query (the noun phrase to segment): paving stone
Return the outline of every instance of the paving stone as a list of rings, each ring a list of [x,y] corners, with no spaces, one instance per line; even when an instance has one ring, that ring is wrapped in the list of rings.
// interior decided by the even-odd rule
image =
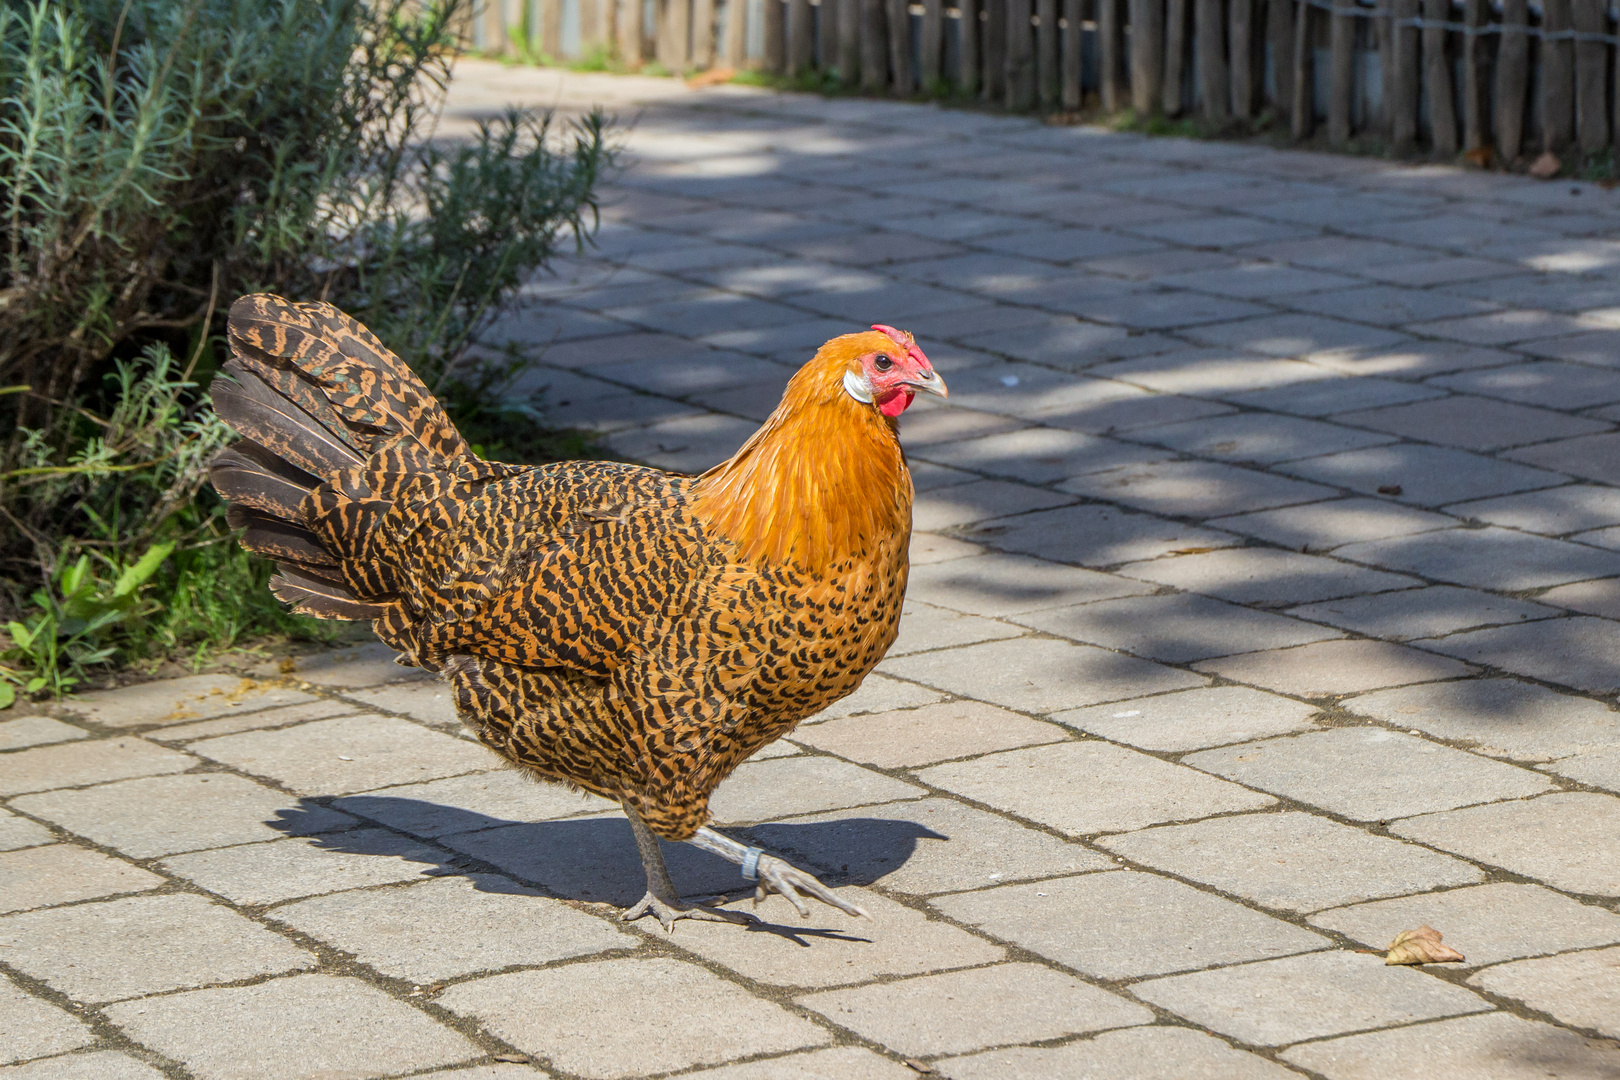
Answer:
[[[1406,379],[1417,379],[1479,368],[1499,367],[1521,359],[1519,355],[1508,351],[1434,340],[1417,340],[1386,347],[1314,357],[1312,362],[1345,374],[1359,376],[1385,376]],[[1439,379],[1429,379],[1430,385],[1441,386]]]
[[[496,876],[474,874],[411,886],[347,892],[308,900],[275,909],[270,917],[349,953],[382,973],[421,984],[522,965],[533,965],[615,949],[635,948],[640,940],[599,919]]]
[[[1045,639],[1019,639],[937,651],[884,661],[882,670],[960,695],[1022,711],[1047,713],[1090,704],[1203,685],[1207,680],[1194,674],[1092,647]]]
[[[1289,306],[1323,315],[1389,327],[1415,322],[1488,312],[1494,308],[1494,304],[1422,289],[1401,288],[1379,285],[1318,292],[1292,298]]]
[[[1134,995],[1213,1030],[1253,1045],[1274,1046],[1343,1033],[1490,1010],[1488,1002],[1467,991],[1406,967],[1385,965],[1380,957],[1348,952],[1323,952],[1158,979],[1132,986]]]
[[[1578,617],[1479,630],[1415,642],[1421,646],[1475,663],[1601,695],[1620,690],[1620,627],[1605,619]]]
[[[929,903],[951,918],[973,925],[1064,966],[1100,979],[1133,978],[1300,953],[1328,947],[1328,941],[1317,934],[1175,881],[1152,874],[1121,870],[933,898]]]
[[[1620,747],[1610,747],[1587,751],[1541,766],[1545,770],[1589,785],[1620,793]]]
[[[917,498],[913,512],[913,527],[926,531],[939,530],[968,524],[977,521],[1061,505],[1075,501],[1071,497],[1047,490],[999,480],[982,480],[925,493]]]
[[[1431,380],[1431,384],[1454,390],[1551,408],[1584,408],[1620,400],[1620,372],[1577,364],[1546,360],[1538,360],[1440,376]]]
[[[1188,765],[1357,820],[1378,821],[1500,799],[1520,798],[1546,791],[1550,785],[1539,774],[1406,735],[1371,726],[1362,728],[1340,728],[1203,751],[1183,759]]]
[[[1388,538],[1455,526],[1455,518],[1411,508],[1383,500],[1353,497],[1212,519],[1211,526],[1263,539],[1279,545],[1304,551],[1325,552],[1347,543]]]
[[[885,890],[920,895],[979,888],[1015,881],[1114,868],[1114,861],[1073,844],[950,799],[930,799],[796,818],[750,828],[749,833],[758,844],[795,862],[825,870],[825,880],[861,885],[880,883]]]
[[[912,566],[925,565],[983,553],[983,547],[939,534],[913,531],[909,546],[909,559]]]
[[[1604,896],[1620,896],[1620,869],[1610,855],[1620,841],[1620,799],[1607,795],[1557,791],[1541,797],[1422,816],[1391,824],[1391,832],[1538,880],[1566,891]]]
[[[246,733],[204,740],[189,745],[189,750],[249,773],[269,777],[301,793],[342,794],[488,769],[495,762],[489,751],[474,743],[431,731],[404,720],[371,714],[310,722],[290,729]]]
[[[1068,736],[1062,728],[977,702],[955,701],[909,710],[829,721],[806,729],[796,740],[849,759],[887,769],[923,765],[1000,750],[1065,740]]]
[[[1141,441],[1174,448],[1189,454],[1223,461],[1264,464],[1381,444],[1392,437],[1302,418],[1255,413],[1239,413],[1150,428],[1135,435]]]
[[[829,1048],[753,1062],[726,1066],[684,1074],[697,1080],[825,1080],[834,1076],[842,1080],[915,1080],[915,1071],[863,1048],[850,1046]]]
[[[1319,354],[1398,345],[1410,339],[1406,336],[1392,331],[1315,315],[1297,314],[1280,314],[1197,328],[1186,335],[1194,340],[1212,345],[1239,348],[1277,357],[1306,358]]]
[[[111,1051],[101,1051],[54,1057],[0,1069],[0,1076],[8,1080],[160,1080],[164,1075],[155,1068],[126,1055]]]
[[[145,732],[144,737],[161,743],[180,744],[223,735],[290,726],[305,721],[352,714],[358,711],[355,706],[335,700],[316,700],[309,703],[261,710],[240,714],[228,714],[215,719],[186,722],[164,726]]]
[[[1010,616],[1017,622],[1056,635],[1170,663],[1180,663],[1237,652],[1289,646],[1341,636],[1337,631],[1193,594],[1180,594],[1127,598]]]
[[[1176,461],[1130,467],[1064,481],[1062,491],[1120,503],[1152,512],[1197,518],[1224,516],[1295,503],[1312,502],[1335,494],[1331,489],[1264,473],[1211,462]]]
[[[367,690],[356,691],[346,696],[369,708],[402,714],[424,723],[459,730],[460,726],[451,690],[446,684],[436,680],[432,682],[408,682]]]
[[[26,716],[0,723],[0,750],[10,750],[87,738],[89,734],[82,729],[42,716]]]
[[[1443,927],[1444,940],[1466,956],[1467,965],[1476,967],[1508,960],[1620,942],[1620,916],[1601,907],[1579,902],[1536,885],[1499,882],[1319,911],[1308,919],[1314,925],[1341,933],[1374,949],[1385,949],[1399,933],[1424,924]]]
[[[945,608],[983,616],[998,617],[1022,612],[1143,593],[1149,589],[1128,579],[1021,555],[987,554],[912,569],[907,586],[908,596]]]
[[[1608,431],[1608,425],[1600,421],[1477,397],[1458,395],[1385,408],[1339,414],[1336,418],[1339,422],[1431,443],[1479,451],[1492,451],[1509,447]]]
[[[311,695],[290,688],[226,674],[209,674],[173,680],[163,680],[84,694],[70,699],[66,706],[89,721],[109,727],[127,727],[211,718],[228,713],[254,711],[264,708],[313,701]]]
[[[1428,653],[1385,642],[1362,640],[1338,640],[1201,661],[1194,668],[1238,682],[1248,683],[1300,697],[1326,697],[1418,682],[1452,678],[1473,673],[1472,667]]]
[[[8,964],[76,1000],[88,1002],[112,1000],[311,967],[316,961],[311,954],[226,908],[194,895],[141,896],[12,915],[0,919],[0,948],[5,948]]]
[[[1152,1080],[1167,1075],[1224,1080],[1292,1080],[1297,1074],[1261,1057],[1234,1049],[1221,1040],[1183,1027],[1155,1026],[1117,1030],[1057,1047],[1002,1049],[933,1063],[937,1071],[954,1080]]]
[[[1285,1060],[1334,1080],[1474,1080],[1488,1076],[1492,1080],[1539,1080],[1550,1075],[1578,1080],[1597,1080],[1614,1075],[1616,1054],[1612,1046],[1595,1043],[1566,1030],[1500,1012],[1386,1031],[1356,1035],[1292,1048],[1281,1055]]]
[[[383,830],[362,828],[330,835],[216,849],[175,856],[162,862],[163,869],[240,904],[260,905],[305,896],[419,878],[440,866],[442,854],[417,842]]]
[[[185,754],[162,748],[135,736],[121,736],[108,739],[73,742],[37,747],[0,755],[0,796],[5,796],[100,783],[135,777],[182,772],[197,764],[197,759]]]
[[[294,1080],[314,1076],[336,1080],[365,1080],[483,1057],[484,1051],[461,1035],[357,979],[309,973],[244,987],[192,991],[163,998],[129,1002],[107,1009],[108,1016],[140,1042],[180,1062],[199,1080]]]
[[[1559,535],[1620,524],[1620,492],[1611,487],[1585,484],[1572,484],[1523,494],[1459,504],[1447,508],[1450,513],[1506,527],[1550,535]]]
[[[1145,1008],[1046,967],[1024,962],[914,978],[873,986],[830,991],[798,998],[798,1003],[871,1040],[903,1054],[921,1056],[963,1052],[989,1046],[1049,1039],[1085,1032],[1153,1022],[1153,1014]]]
[[[1472,977],[1469,983],[1496,994],[1516,999],[1571,1026],[1594,1030],[1613,1036],[1620,1035],[1620,949],[1608,948],[1512,962],[1487,969]]]
[[[1234,405],[1306,417],[1322,417],[1439,397],[1442,393],[1435,389],[1410,383],[1356,375],[1338,375],[1291,387],[1279,387],[1229,395],[1225,399]],[[1311,361],[1325,371],[1343,370],[1358,351],[1315,353]]]
[[[381,789],[336,800],[333,806],[415,836],[432,837],[511,824],[569,817],[615,809],[615,805],[602,798],[533,779],[526,773],[512,769]]]
[[[1483,528],[1444,530],[1388,540],[1348,545],[1336,551],[1337,556],[1459,584],[1508,591],[1536,589],[1620,573],[1620,554],[1492,526]]]
[[[1367,569],[1334,559],[1256,547],[1203,551],[1197,550],[1171,558],[1128,564],[1117,569],[1121,574],[1235,602],[1271,607],[1416,586],[1421,582],[1411,577]]]
[[[413,1074],[412,1080],[535,1080],[546,1075],[536,1067],[526,1065],[499,1063],[490,1065]]]
[[[6,1038],[0,1045],[0,1066],[33,1058],[65,1053],[96,1041],[96,1035],[90,1027],[72,1015],[22,991],[8,980],[0,980],[0,1016]]]
[[[830,1038],[821,1028],[694,965],[667,958],[611,960],[576,964],[545,971],[518,972],[457,984],[435,999],[451,1012],[476,1019],[499,1037],[569,1073],[590,1078],[634,1077],[726,1061],[731,1059],[825,1044]],[[625,1001],[679,1001],[682,1023],[672,1026],[662,1010],[624,1009]],[[612,1024],[600,1023],[605,1016],[614,1016]]]
[[[138,892],[159,887],[166,883],[163,878],[103,854],[67,844],[49,844],[0,854],[0,914],[124,893]]]
[[[859,766],[829,758],[802,756],[796,758],[747,763],[736,770],[715,791],[710,802],[711,813],[716,821],[755,821],[923,796],[924,792],[912,785]]]
[[[42,826],[18,815],[0,809],[0,851],[9,851],[54,842],[54,838],[50,832]]]
[[[1093,369],[1092,374],[1133,384],[1158,392],[1222,399],[1264,388],[1285,387],[1296,390],[1314,381],[1334,378],[1333,373],[1311,364],[1261,355],[1239,348],[1218,346],[1206,348],[1185,348],[1104,365]]]
[[[299,804],[295,798],[231,774],[215,773],[143,778],[77,790],[49,792],[18,798],[13,806],[138,859],[192,850],[280,839],[289,834],[309,834],[340,830],[356,824],[354,818],[319,806]]]
[[[304,682],[331,688],[361,688],[402,681],[433,679],[432,674],[419,668],[403,666],[396,662],[397,651],[377,642],[366,645],[289,658],[272,665],[273,669]]]
[[[979,472],[1040,485],[1073,476],[1147,463],[1169,457],[1169,453],[1066,430],[1037,427],[929,448],[924,452],[929,460]]]
[[[1164,822],[1189,820],[1232,811],[1259,809],[1273,804],[1270,798],[1138,752],[1097,741],[1089,740],[993,754],[972,761],[936,766],[916,773],[925,782],[1075,836],[1130,830]],[[1083,803],[1068,795],[1077,789],[1088,793]]]
[[[1053,714],[1052,720],[1116,741],[1155,751],[1183,751],[1312,729],[1311,717],[1317,713],[1317,707],[1244,687],[1224,686],[1191,690]]]
[[[1064,393],[1037,406],[1029,415],[1046,425],[1100,435],[1130,432],[1142,428],[1232,412],[1231,407],[1218,402],[1144,390],[1124,383],[1101,379],[1091,379],[1070,385]]]
[[[1519,309],[1416,324],[1408,328],[1425,336],[1448,338],[1477,344],[1501,346],[1567,335],[1585,328],[1577,318],[1562,313]]]
[[[1383,493],[1394,499],[1423,506],[1436,506],[1562,484],[1561,475],[1455,449],[1405,443],[1352,451],[1277,465],[1282,471],[1324,484],[1332,484],[1367,494]]]
[[[1095,567],[1155,558],[1191,548],[1217,548],[1242,542],[1231,534],[1197,527],[1140,512],[1103,505],[1079,505],[984,522],[967,528],[963,534],[1002,550]]]
[[[1600,434],[1562,440],[1512,451],[1510,455],[1515,460],[1607,484],[1612,482],[1620,465],[1620,434]]]
[[[1268,908],[1302,913],[1356,901],[1479,882],[1483,875],[1475,867],[1443,855],[1301,812],[1238,815],[1188,825],[1164,826],[1102,839],[1100,845],[1129,859],[1253,901]]]
[[[1559,614],[1556,608],[1484,592],[1450,586],[1435,586],[1333,600],[1290,609],[1288,614],[1399,642],[1493,625],[1522,623]]]
[[[868,675],[856,691],[801,722],[801,726],[846,716],[886,712],[897,709],[913,708],[944,700],[945,696],[937,691],[876,673]]]
[[[1603,578],[1577,582],[1550,589],[1540,595],[1541,599],[1562,608],[1611,619],[1620,618],[1620,578]]]
[[[1354,697],[1340,704],[1349,711],[1397,726],[1417,729],[1440,738],[1473,742],[1481,753],[1537,762],[1566,757],[1581,751],[1620,745],[1620,713],[1593,699],[1560,694],[1540,686],[1511,679],[1478,679],[1400,688]]]
[[[901,656],[928,650],[1020,636],[1025,632],[1021,627],[955,612],[914,600],[904,602],[899,634],[886,656]]]

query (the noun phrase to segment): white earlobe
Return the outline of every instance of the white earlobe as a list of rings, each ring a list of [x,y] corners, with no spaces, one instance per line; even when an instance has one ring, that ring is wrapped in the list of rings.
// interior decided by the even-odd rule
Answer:
[[[869,404],[873,402],[873,395],[870,385],[866,379],[852,371],[846,371],[843,380],[845,390],[853,399],[864,404]]]

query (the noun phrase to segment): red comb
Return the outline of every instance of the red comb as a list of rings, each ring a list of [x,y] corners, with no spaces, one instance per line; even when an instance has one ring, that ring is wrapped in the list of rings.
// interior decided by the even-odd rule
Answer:
[[[916,344],[914,336],[887,325],[881,324],[873,324],[871,328],[876,331],[883,333],[898,345],[905,349],[911,358],[931,368],[931,364],[925,355]]]

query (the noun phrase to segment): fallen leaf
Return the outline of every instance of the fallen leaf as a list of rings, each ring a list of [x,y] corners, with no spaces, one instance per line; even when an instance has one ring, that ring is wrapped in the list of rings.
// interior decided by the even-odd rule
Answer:
[[[907,1058],[904,1062],[906,1066],[921,1074],[933,1074],[935,1071],[931,1065],[917,1060]]]
[[[1488,168],[1492,163],[1494,156],[1494,148],[1489,145],[1484,145],[1465,152],[1463,156],[1469,162],[1481,168]]]
[[[1213,552],[1217,548],[1210,546],[1194,546],[1177,549],[1172,549],[1170,554],[1175,555],[1192,555]]]
[[[1545,151],[1531,165],[1528,170],[1529,175],[1538,179],[1548,180],[1557,176],[1562,169],[1562,161],[1557,155],[1550,151]]]
[[[525,1054],[507,1053],[493,1055],[493,1060],[498,1062],[527,1064],[531,1062],[531,1058]]]
[[[1464,956],[1441,942],[1442,935],[1427,924],[1415,930],[1401,932],[1390,945],[1386,958],[1386,965],[1415,965],[1429,963],[1460,962],[1464,960]]]
[[[692,88],[700,88],[727,83],[736,75],[736,69],[729,67],[711,69],[689,77],[685,84]]]
[[[297,670],[295,661],[293,657],[289,656],[284,658],[279,662],[278,667],[281,674],[291,675]]]
[[[1376,490],[1380,494],[1392,496],[1398,496],[1402,494],[1404,490],[1402,485],[1396,484],[1378,486]]]

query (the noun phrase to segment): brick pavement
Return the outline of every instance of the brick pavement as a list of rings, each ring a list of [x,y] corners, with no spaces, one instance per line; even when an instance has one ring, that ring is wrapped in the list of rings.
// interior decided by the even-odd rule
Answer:
[[[620,454],[694,470],[731,452],[822,338],[876,320],[914,329],[954,391],[947,408],[919,404],[902,424],[919,489],[915,566],[900,643],[862,690],[741,768],[715,797],[716,816],[857,896],[872,923],[766,903],[771,929],[615,922],[613,909],[642,891],[630,830],[607,803],[525,783],[460,735],[444,691],[365,647],[250,679],[211,675],[105,694],[0,724],[0,1065],[5,1080],[438,1076],[482,1080],[534,1077],[905,1078],[913,1061],[950,1078],[1620,1078],[1620,501],[1620,196],[1591,186],[1039,125],[1017,118],[465,64],[446,131],[509,99],[574,107],[599,98],[638,118],[595,252],[561,262],[496,334],[534,347],[553,418],[599,431]],[[1425,969],[1389,968],[1369,950],[1422,923],[1434,924],[1468,961]],[[682,846],[670,865],[687,892],[739,890],[736,869]]]

